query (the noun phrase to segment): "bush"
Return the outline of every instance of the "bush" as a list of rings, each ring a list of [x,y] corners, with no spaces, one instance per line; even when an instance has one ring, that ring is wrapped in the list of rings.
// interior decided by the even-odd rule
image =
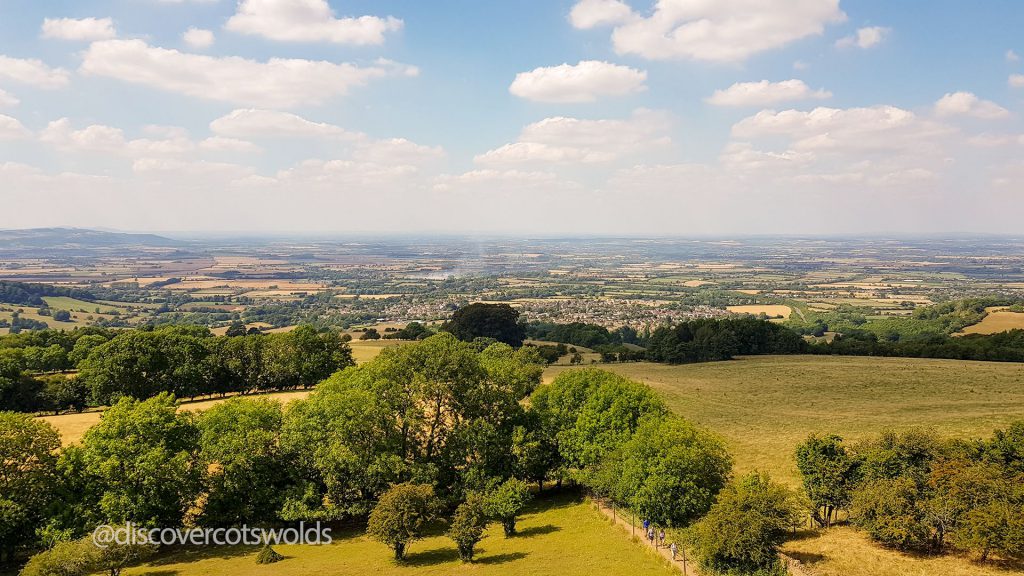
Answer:
[[[505,481],[489,494],[486,501],[486,507],[487,515],[501,522],[506,537],[514,536],[516,532],[516,519],[532,497],[526,482],[513,478]]]
[[[488,521],[488,516],[485,512],[485,500],[480,494],[470,493],[461,505],[456,510],[447,534],[456,544],[461,559],[465,562],[471,562],[473,558],[475,545],[481,540]]]
[[[371,537],[391,547],[396,560],[404,560],[408,546],[412,542],[423,537],[423,532],[426,525],[434,519],[439,504],[431,485],[405,483],[394,486],[383,495],[369,516],[368,533]]]
[[[261,549],[257,556],[256,561],[257,564],[270,564],[278,562],[284,559],[284,556],[278,553],[271,547],[269,543],[266,543]]]
[[[692,535],[697,553],[703,565],[711,571],[771,572],[778,569],[778,548],[785,539],[788,530],[798,522],[798,513],[794,495],[789,489],[771,481],[766,474],[752,473],[730,483],[719,495],[718,500],[705,517],[695,525]]]

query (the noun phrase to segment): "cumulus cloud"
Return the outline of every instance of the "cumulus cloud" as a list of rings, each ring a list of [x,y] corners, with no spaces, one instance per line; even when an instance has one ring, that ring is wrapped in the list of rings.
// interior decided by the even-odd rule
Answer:
[[[336,18],[327,0],[242,0],[239,4],[237,11],[227,22],[225,29],[238,33],[261,36],[272,40],[295,42],[312,42],[323,41],[343,44],[364,45],[378,45],[384,42],[386,33],[400,31],[403,25],[402,20],[390,16],[386,17],[368,16]]]
[[[839,0],[789,0],[784,10],[769,2],[745,0],[724,0],[695,2],[683,0],[657,0],[649,17],[634,12],[621,2],[583,0],[574,7],[569,19],[578,27],[587,28],[605,24],[613,24],[612,41],[618,54],[633,54],[650,59],[687,59],[715,62],[740,62],[756,54],[781,47],[806,37],[821,35],[826,25],[844,21],[846,16],[839,6]]]
[[[245,140],[218,136],[213,136],[205,139],[199,143],[199,147],[204,150],[214,152],[248,153],[261,151],[260,147],[253,143]]]
[[[993,102],[981,99],[971,92],[957,92],[955,93],[948,93],[935,103],[935,113],[939,116],[953,116],[960,115],[989,120],[1010,117],[1010,112],[1006,109]]]
[[[27,138],[32,134],[28,131],[20,121],[12,117],[0,114],[0,141],[5,140],[11,140]]]
[[[271,108],[321,104],[333,97],[345,95],[353,88],[365,85],[371,80],[396,75],[418,75],[416,68],[380,59],[370,66],[297,59],[273,59],[263,62],[237,57],[217,57],[185,53],[175,50],[150,46],[141,40],[108,40],[94,43],[85,51],[80,69],[83,74],[113,78],[199,98]]]
[[[935,145],[935,139],[953,132],[948,126],[917,116],[913,112],[892,106],[877,106],[868,108],[855,108],[841,109],[821,107],[809,111],[787,110],[779,112],[766,110],[744,119],[734,125],[731,132],[734,138],[751,139],[772,136],[785,136],[789,138],[793,149],[817,151],[859,151],[864,152],[902,150],[914,153],[924,153]]]
[[[258,139],[263,138],[336,138],[355,139],[362,138],[363,134],[350,132],[338,126],[326,123],[313,122],[297,115],[285,112],[257,109],[237,109],[211,122],[210,129],[216,134],[236,138]]]
[[[0,55],[0,79],[4,78],[44,89],[55,89],[65,87],[69,82],[69,73],[63,69],[50,67],[38,59],[21,59]]]
[[[381,164],[404,165],[417,165],[435,161],[444,157],[445,153],[442,147],[421,145],[403,138],[393,138],[367,142],[358,147],[353,154],[354,159],[363,162]]]
[[[74,129],[69,118],[62,118],[51,122],[39,135],[39,140],[61,151],[114,154],[136,157],[143,156],[173,156],[187,154],[196,147],[185,131],[179,128],[172,131],[163,130],[166,137],[155,139],[144,138],[128,140],[121,129],[105,125],[96,124],[80,129]]]
[[[213,45],[215,41],[215,34],[210,30],[193,27],[189,27],[182,35],[183,42],[190,47],[194,49],[204,49]]]
[[[1019,56],[1014,50],[1010,49],[1005,52],[1005,58],[1007,62],[1017,62],[1021,59]]]
[[[21,102],[18,98],[11,94],[1,89],[0,90],[0,108],[11,107],[17,106]]]
[[[1019,88],[1024,87],[1024,74],[1013,74],[1009,76],[1008,83],[1011,87]]]
[[[110,39],[117,35],[111,18],[98,18],[90,17],[81,19],[67,18],[53,19],[47,18],[43,21],[41,32],[43,38],[77,41],[90,41]]]
[[[620,0],[580,0],[572,9],[569,16],[569,20],[574,27],[580,29],[588,29],[600,26],[623,23],[633,18],[632,8]]]
[[[475,162],[484,165],[510,165],[532,163],[601,163],[614,161],[643,151],[667,146],[672,142],[667,133],[669,121],[664,113],[638,109],[629,119],[610,119],[592,120],[567,117],[553,117],[525,126],[517,141],[489,151],[474,158]]]
[[[550,67],[539,67],[531,71],[517,74],[509,89],[512,94],[521,98],[542,102],[567,103],[580,103],[596,101],[600,96],[622,96],[647,90],[645,84],[647,73],[629,67],[601,61],[582,61],[575,65],[566,64]]]
[[[716,90],[712,96],[707,99],[708,103],[718,106],[753,107],[765,107],[784,102],[814,99],[826,99],[831,97],[832,93],[823,89],[813,90],[801,80],[793,79],[779,82],[771,82],[767,80],[756,82],[735,83],[728,88],[721,90]]]
[[[855,47],[863,49],[867,49],[875,46],[881,43],[891,32],[890,28],[878,27],[866,27],[859,29],[852,35],[841,38],[836,42],[836,46],[840,48],[846,48]]]

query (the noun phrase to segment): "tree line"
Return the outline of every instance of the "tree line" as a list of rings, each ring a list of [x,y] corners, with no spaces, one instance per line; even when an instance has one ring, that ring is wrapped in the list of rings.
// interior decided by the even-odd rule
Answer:
[[[796,459],[815,521],[822,527],[833,526],[842,511],[875,541],[898,550],[938,553],[954,550],[968,553],[982,561],[994,556],[1006,559],[1024,559],[1024,419],[986,439],[967,441],[942,439],[929,430],[914,429],[903,433],[887,432],[864,442],[850,443],[835,435],[812,435],[796,449]]]
[[[248,334],[240,336],[215,336],[204,326],[168,326],[120,331],[90,327],[69,331],[45,331],[0,337],[0,409],[28,412],[80,410],[87,406],[110,405],[122,397],[145,399],[166,391],[180,398],[273,391],[312,386],[336,371],[354,363],[345,337],[334,331],[321,331],[305,326],[280,334]],[[67,370],[76,370],[78,374],[62,374]]]

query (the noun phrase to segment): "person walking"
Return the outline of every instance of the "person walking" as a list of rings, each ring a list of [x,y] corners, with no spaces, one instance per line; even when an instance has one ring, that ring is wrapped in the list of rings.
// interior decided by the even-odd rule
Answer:
[[[678,547],[677,545],[674,541],[670,546],[671,556],[672,554],[672,560],[675,562],[678,551]]]
[[[649,529],[647,535],[649,540],[651,544],[656,546],[655,541],[655,532],[653,528],[654,527],[650,528]]]
[[[648,519],[644,518],[642,521],[642,525],[645,532],[649,530],[650,526],[650,522]]]
[[[666,535],[664,530],[663,528],[659,530],[659,535],[660,546],[664,546],[665,545],[665,541]]]

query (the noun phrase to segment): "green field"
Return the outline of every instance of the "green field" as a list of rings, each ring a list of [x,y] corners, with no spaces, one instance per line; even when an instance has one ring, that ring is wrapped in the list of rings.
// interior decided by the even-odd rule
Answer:
[[[809,434],[835,432],[849,439],[867,438],[887,428],[932,427],[944,436],[965,438],[990,436],[992,431],[1024,416],[1024,364],[973,362],[947,360],[809,356],[745,357],[734,361],[676,366],[645,363],[605,365],[600,366],[643,382],[656,389],[674,411],[722,436],[736,460],[735,472],[760,469],[798,489],[800,483],[793,456],[794,447]],[[1024,566],[981,565],[957,556],[922,557],[886,550],[870,542],[863,533],[848,527],[821,532],[810,532],[786,544],[785,551],[809,564],[820,576],[994,576],[998,574],[1024,574]],[[554,366],[545,373],[546,381],[566,369]]]
[[[734,361],[676,366],[646,363],[613,364],[600,366],[645,383],[658,391],[675,412],[722,435],[734,456],[738,473],[757,468],[795,486],[800,483],[792,456],[795,446],[809,434],[835,432],[849,439],[866,438],[887,428],[902,429],[913,426],[935,427],[945,437],[982,437],[1016,419],[1024,418],[1024,364],[946,360],[808,356],[745,357]],[[545,375],[552,377],[566,368],[553,367]]]
[[[68,297],[42,297],[48,307],[54,310],[63,310],[76,311],[83,310],[89,313],[100,313],[107,314],[113,312],[124,312],[124,308],[107,304],[86,301]]]
[[[185,551],[162,557],[149,565],[126,570],[125,575],[179,576],[224,575],[337,576],[373,574],[377,576],[427,576],[457,574],[485,576],[631,576],[637,574],[663,576],[680,573],[645,548],[632,542],[620,527],[614,526],[589,505],[567,496],[547,498],[537,501],[519,522],[519,535],[510,539],[504,538],[499,524],[493,524],[478,547],[476,561],[471,564],[461,564],[452,541],[440,534],[411,544],[406,565],[395,564],[388,548],[366,537],[359,531],[333,534],[335,542],[328,546],[280,546],[274,548],[287,558],[279,563],[263,566],[255,564],[256,548],[232,547]]]

